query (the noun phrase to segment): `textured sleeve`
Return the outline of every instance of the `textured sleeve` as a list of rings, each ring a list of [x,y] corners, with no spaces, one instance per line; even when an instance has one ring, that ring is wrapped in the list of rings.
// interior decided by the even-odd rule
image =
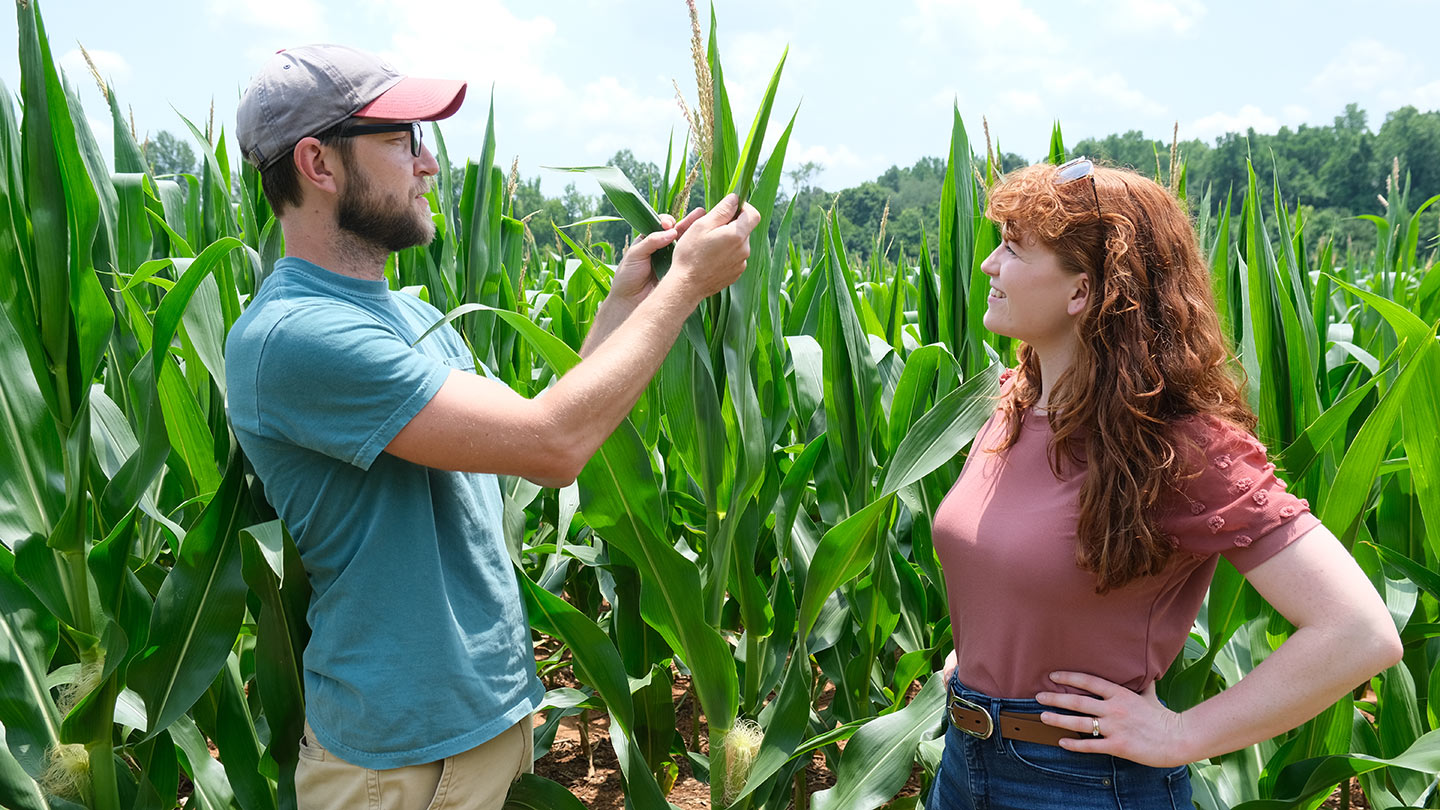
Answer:
[[[1310,512],[1308,502],[1287,492],[1285,483],[1275,475],[1275,465],[1269,462],[1263,445],[1245,430],[1213,418],[1197,418],[1181,423],[1179,451],[1193,477],[1183,481],[1160,524],[1179,550],[1202,558],[1221,553],[1243,574],[1263,562],[1320,523]]]
[[[412,348],[403,338],[387,326],[363,313],[295,311],[278,322],[266,336],[255,376],[260,432],[366,469],[406,424],[431,400],[451,371],[450,367]]]

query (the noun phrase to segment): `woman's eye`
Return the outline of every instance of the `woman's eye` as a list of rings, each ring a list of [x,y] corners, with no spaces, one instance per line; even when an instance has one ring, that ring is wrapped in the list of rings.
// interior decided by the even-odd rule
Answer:
[[[1016,255],[1009,241],[1006,241],[1002,243],[1006,251],[1012,255]]]

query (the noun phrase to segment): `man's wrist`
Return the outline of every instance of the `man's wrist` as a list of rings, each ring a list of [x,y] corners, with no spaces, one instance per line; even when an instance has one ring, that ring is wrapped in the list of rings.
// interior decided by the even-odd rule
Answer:
[[[693,276],[678,263],[671,266],[671,270],[657,284],[656,292],[665,291],[666,295],[674,295],[679,297],[686,308],[687,312],[698,307],[708,296],[700,291],[689,279]]]
[[[623,322],[636,308],[642,299],[635,299],[628,296],[618,295],[612,292],[603,299],[597,308],[594,320],[598,323],[604,321]]]

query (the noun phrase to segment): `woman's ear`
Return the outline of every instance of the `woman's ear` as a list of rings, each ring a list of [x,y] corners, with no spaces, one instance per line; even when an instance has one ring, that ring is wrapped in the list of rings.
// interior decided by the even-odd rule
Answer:
[[[1090,279],[1088,274],[1079,272],[1076,276],[1076,282],[1067,305],[1067,313],[1073,317],[1084,312],[1088,306]]]

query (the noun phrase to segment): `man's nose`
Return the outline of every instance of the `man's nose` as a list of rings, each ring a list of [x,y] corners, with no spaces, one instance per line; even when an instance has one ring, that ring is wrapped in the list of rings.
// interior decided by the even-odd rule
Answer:
[[[421,150],[421,154],[415,159],[417,164],[417,174],[421,176],[432,176],[438,174],[439,169],[438,162],[427,146],[422,145]]]

